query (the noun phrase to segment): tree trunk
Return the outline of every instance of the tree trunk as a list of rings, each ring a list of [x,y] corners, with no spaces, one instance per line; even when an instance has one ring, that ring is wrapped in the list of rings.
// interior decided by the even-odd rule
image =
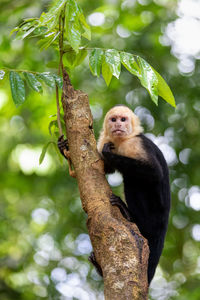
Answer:
[[[125,220],[116,206],[111,206],[109,199],[112,193],[105,177],[103,162],[97,151],[96,142],[93,131],[93,121],[90,109],[87,95],[81,91],[75,91],[70,83],[68,75],[64,72],[64,77],[62,101],[64,112],[64,116],[71,160],[75,170],[83,208],[88,216],[87,226],[97,262],[101,267],[103,274],[105,300],[114,300],[147,299],[148,292],[147,271],[148,259],[149,251],[147,242],[140,233],[136,225]]]

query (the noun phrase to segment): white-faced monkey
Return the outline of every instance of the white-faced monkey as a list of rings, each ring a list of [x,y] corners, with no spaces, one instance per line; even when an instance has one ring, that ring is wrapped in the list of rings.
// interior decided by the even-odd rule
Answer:
[[[139,118],[127,107],[123,105],[117,105],[108,111],[105,117],[102,131],[99,138],[97,148],[104,161],[105,173],[112,173],[116,170],[120,172],[123,177],[125,198],[127,207],[119,197],[112,195],[110,204],[119,206],[122,213],[127,219],[135,223],[138,227],[141,233],[148,241],[150,252],[148,266],[148,282],[150,283],[154,275],[163,248],[165,235],[167,229],[170,206],[170,194],[169,177],[167,164],[162,153],[154,143],[142,134],[143,128],[141,127]],[[101,274],[101,270],[95,260],[93,252],[89,259],[96,267]],[[58,141],[58,144],[62,154],[66,143]]]
[[[125,198],[128,207],[128,211],[132,221],[137,225],[141,233],[148,241],[150,251],[148,267],[148,282],[150,283],[154,275],[163,248],[165,235],[167,229],[170,206],[170,194],[169,177],[167,164],[162,153],[159,149],[152,141],[142,134],[143,128],[141,127],[139,118],[127,107],[123,105],[117,105],[108,111],[104,119],[103,128],[98,141],[98,150],[104,160],[105,170],[106,173],[111,173],[116,170],[120,172],[123,177]],[[117,196],[116,203],[120,208],[124,216],[128,215],[124,208],[124,204],[121,199]],[[114,204],[113,195],[110,203]]]

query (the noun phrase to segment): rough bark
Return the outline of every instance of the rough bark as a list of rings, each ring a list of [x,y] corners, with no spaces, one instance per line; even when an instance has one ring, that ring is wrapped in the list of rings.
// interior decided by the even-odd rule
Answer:
[[[133,299],[142,300],[147,299],[148,290],[147,275],[147,268],[149,251],[147,242],[141,235],[136,225],[125,220],[117,207],[111,207],[109,199],[112,192],[105,177],[103,163],[96,149],[96,142],[93,131],[93,121],[90,109],[87,95],[81,91],[75,91],[71,85],[67,74],[65,72],[64,79],[62,102],[64,110],[64,115],[66,126],[67,137],[69,142],[69,148],[71,160],[75,170],[83,208],[88,216],[87,226],[97,262],[101,266],[103,274],[105,299],[110,300]]]

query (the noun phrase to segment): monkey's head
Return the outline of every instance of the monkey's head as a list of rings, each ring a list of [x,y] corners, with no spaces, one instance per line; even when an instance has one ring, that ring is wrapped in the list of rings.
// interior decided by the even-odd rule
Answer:
[[[107,113],[105,117],[103,127],[105,137],[106,136],[108,136],[113,139],[126,139],[130,137],[132,137],[142,132],[143,130],[141,126],[140,125],[140,121],[138,117],[126,106],[122,105],[117,105],[110,109]]]

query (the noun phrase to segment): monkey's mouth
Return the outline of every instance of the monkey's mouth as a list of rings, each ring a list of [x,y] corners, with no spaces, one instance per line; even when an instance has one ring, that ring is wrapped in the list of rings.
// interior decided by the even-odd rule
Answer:
[[[113,133],[120,134],[120,133],[124,133],[124,131],[120,129],[117,129],[113,131]]]

